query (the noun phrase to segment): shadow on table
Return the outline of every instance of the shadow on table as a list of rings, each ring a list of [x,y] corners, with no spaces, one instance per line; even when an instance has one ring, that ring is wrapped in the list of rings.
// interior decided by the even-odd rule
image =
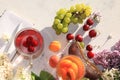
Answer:
[[[44,48],[42,53],[41,56],[37,57],[39,58],[34,59],[33,64],[34,62],[33,70],[34,72],[39,74],[40,70],[45,70],[49,72],[54,75],[55,75],[55,70],[50,67],[49,64],[49,59],[51,55],[54,55],[58,53],[53,53],[53,52],[49,50],[49,46],[50,42],[56,40],[57,42],[57,40],[61,43],[61,47],[62,46],[60,51],[63,50],[63,49],[67,43],[66,36],[68,34],[69,33],[73,33],[78,29],[76,28],[80,27],[79,31],[75,34],[78,35],[76,34],[81,34],[83,37],[85,35],[85,36],[84,39],[85,45],[87,45],[91,40],[89,36],[86,36],[85,33],[85,31],[83,31],[83,26],[76,24],[77,25],[73,24],[71,24],[69,25],[69,29],[68,33],[67,33],[65,34],[56,35],[55,31],[54,30],[51,26],[46,27],[42,30],[40,32],[43,37],[44,41]]]

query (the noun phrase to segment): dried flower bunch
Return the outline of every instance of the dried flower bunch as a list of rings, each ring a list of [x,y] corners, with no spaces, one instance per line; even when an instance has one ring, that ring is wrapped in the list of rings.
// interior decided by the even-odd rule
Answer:
[[[11,80],[13,76],[13,72],[12,65],[9,60],[9,59],[5,54],[1,53],[0,54],[0,80]]]
[[[95,56],[93,60],[94,60],[95,64],[100,65],[101,65],[105,68],[106,68],[110,69],[115,68],[120,70],[120,41],[118,41],[115,45],[114,44],[112,48],[114,49],[110,50],[104,50],[100,52],[98,52]]]
[[[31,73],[30,73],[22,67],[19,67],[18,66],[17,71],[13,79],[14,80],[32,80],[31,77]]]

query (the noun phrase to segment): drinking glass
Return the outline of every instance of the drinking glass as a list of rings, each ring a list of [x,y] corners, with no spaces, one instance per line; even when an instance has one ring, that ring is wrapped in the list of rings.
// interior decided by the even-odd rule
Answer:
[[[30,65],[32,65],[32,59],[36,58],[41,55],[44,45],[44,41],[42,36],[40,32],[36,29],[32,28],[23,28],[25,29],[21,29],[17,34],[15,38],[14,42],[16,49],[18,52],[18,54],[23,56],[23,58],[28,59],[30,61]]]

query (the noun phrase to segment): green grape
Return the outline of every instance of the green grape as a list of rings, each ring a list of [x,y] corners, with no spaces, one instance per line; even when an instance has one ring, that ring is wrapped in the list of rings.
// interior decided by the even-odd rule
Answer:
[[[80,4],[82,9],[86,9],[86,5],[82,3],[83,4]]]
[[[57,18],[59,19],[63,19],[65,15],[61,14],[62,15],[58,15]]]
[[[57,12],[57,16],[58,15],[64,14],[65,15],[67,11],[66,9],[61,9]]]
[[[56,35],[57,33],[58,35],[62,33],[67,33],[69,29],[68,26],[70,23],[71,22],[75,24],[79,23],[82,24],[85,18],[89,16],[90,16],[92,9],[91,11],[91,7],[84,4],[76,4],[75,6],[71,6],[69,10],[64,9],[60,9],[56,14],[56,16],[54,20],[54,22],[52,28],[56,31]]]
[[[70,23],[70,21],[71,21],[69,17],[65,17],[64,20],[65,23]]]
[[[61,31],[56,31],[56,34],[59,35],[61,34]]]
[[[81,13],[81,18],[84,19],[86,18],[86,16],[84,12],[82,15]]]
[[[53,25],[52,26],[53,29],[57,29],[56,25],[55,24]]]
[[[76,10],[75,6],[71,6],[70,8],[70,12],[74,12]]]
[[[86,9],[85,12],[86,17],[90,16],[91,12],[91,10],[90,9]]]
[[[66,17],[69,17],[69,19],[72,15],[72,13],[66,13]]]
[[[60,22],[57,26],[57,27],[59,30],[63,28],[63,24],[61,23]]]
[[[63,22],[62,25],[63,23],[63,27],[68,27],[68,23]]]
[[[82,13],[86,10],[82,9],[78,12],[81,14],[84,14]]]
[[[63,33],[67,33],[68,31],[68,27],[63,27],[62,30]]]
[[[91,7],[90,6],[86,6],[86,10],[91,10]]]
[[[54,22],[54,24],[59,24],[61,21],[59,19],[55,19]]]
[[[76,11],[78,11],[78,12],[82,10],[81,4],[76,4],[75,7],[76,7]]]
[[[83,21],[80,17],[78,20],[78,23],[82,24],[83,22]]]
[[[56,31],[56,34],[59,35],[61,34],[61,31]]]
[[[61,34],[61,30],[57,29],[55,29],[57,35]]]
[[[72,17],[71,20],[74,24],[78,23],[78,18],[76,17]]]
[[[79,11],[81,14],[85,11],[86,7],[86,5],[84,4],[80,4],[81,8],[80,10],[79,8]]]

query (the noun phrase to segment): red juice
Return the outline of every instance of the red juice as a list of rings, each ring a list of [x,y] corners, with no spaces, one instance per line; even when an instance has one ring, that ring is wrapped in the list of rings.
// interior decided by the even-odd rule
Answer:
[[[42,48],[43,50],[44,42],[43,37],[42,36],[38,30],[31,28],[25,28],[27,29],[23,29],[19,32],[18,33],[15,39],[15,45],[19,53],[21,54],[21,53],[25,56],[34,55],[41,54]],[[24,42],[30,37],[32,37],[33,40],[37,42],[37,45],[32,47],[31,49],[30,47],[31,50],[28,49],[30,44],[31,47],[31,42],[27,43],[29,42],[26,42],[28,46],[26,46],[28,47],[24,46]]]

